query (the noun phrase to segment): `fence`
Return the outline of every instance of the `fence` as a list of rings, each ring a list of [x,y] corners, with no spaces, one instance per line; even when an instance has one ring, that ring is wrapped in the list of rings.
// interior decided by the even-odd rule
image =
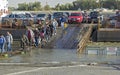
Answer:
[[[83,53],[86,54],[100,55],[113,55],[120,56],[120,47],[86,47]]]

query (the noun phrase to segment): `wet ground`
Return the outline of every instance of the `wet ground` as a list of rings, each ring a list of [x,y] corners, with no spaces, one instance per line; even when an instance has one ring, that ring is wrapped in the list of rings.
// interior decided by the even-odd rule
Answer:
[[[4,58],[0,60],[0,66],[1,72],[0,70],[1,75],[59,75],[60,72],[60,75],[76,75],[81,74],[88,75],[92,74],[93,75],[100,75],[102,72],[103,74],[104,75],[108,74],[109,75],[119,75],[120,63],[120,56],[112,55],[106,55],[88,54],[78,54],[77,51],[77,44],[79,41],[80,36],[79,32],[81,31],[81,27],[77,25],[78,26],[74,26],[72,25],[68,27],[64,33],[61,29],[61,28],[58,29],[58,33],[56,36],[52,37],[50,41],[45,47],[46,48],[36,48],[32,49],[28,52],[13,56]],[[88,67],[90,66],[85,67],[81,67],[83,65],[92,65],[90,64],[106,65],[103,67],[104,66],[94,67]],[[116,65],[118,66],[113,66]],[[61,67],[64,66],[66,67]],[[73,67],[68,67],[71,66]],[[79,66],[80,64],[81,66]],[[75,65],[77,66],[74,66]]]
[[[1,61],[0,62],[1,63],[22,63],[37,64],[65,64],[63,63],[68,64],[72,64],[74,63],[79,64],[86,63],[90,63],[94,62],[103,64],[105,63],[116,64],[120,64],[120,58],[119,58],[120,56],[112,55],[113,56],[109,55],[111,56],[101,55],[102,56],[98,55],[80,55],[76,53],[76,50],[68,50],[70,49],[66,50],[68,49],[65,50],[61,49],[63,50],[59,49],[55,50],[54,49],[44,50],[40,49],[36,49],[36,50],[30,52],[26,54],[14,56],[9,58],[4,59]]]
[[[79,33],[81,29],[81,26],[75,25],[77,26],[70,25],[72,26],[70,26],[63,32],[59,27],[58,32],[58,34],[52,38],[50,42],[47,44],[46,48],[40,49],[42,48],[36,48],[32,49],[27,53],[22,53],[22,55],[18,55],[6,58],[1,60],[0,63],[21,63],[38,64],[52,64],[50,63],[55,64],[71,64],[75,63],[79,64],[84,63],[89,63],[94,62],[101,63],[105,63],[120,64],[120,58],[119,58],[120,56],[113,55],[107,56],[109,55],[99,55],[80,54],[77,53],[77,45],[80,39],[79,39],[80,34]]]

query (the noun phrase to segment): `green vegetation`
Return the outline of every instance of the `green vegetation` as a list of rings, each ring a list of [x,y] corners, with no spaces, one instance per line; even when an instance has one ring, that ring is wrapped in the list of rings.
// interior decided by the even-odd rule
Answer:
[[[96,2],[96,0],[78,0],[74,1],[72,3],[60,4],[59,3],[53,8],[52,8],[47,4],[43,7],[42,8],[41,2],[37,2],[23,3],[18,4],[18,8],[16,9],[12,7],[9,7],[11,11],[12,10],[18,10],[33,11],[48,10],[52,10],[50,9],[55,10],[79,10],[77,9],[85,10],[89,9],[102,8],[100,7],[104,8],[115,9],[120,9],[120,0],[99,0],[99,2]]]
[[[33,3],[27,3],[29,4],[25,3],[22,3],[18,4],[18,6],[17,10],[21,10],[32,11],[30,10],[34,11],[37,11],[43,9],[40,7],[42,7],[40,2],[35,2]]]
[[[89,9],[102,8],[100,7],[104,8],[115,9],[120,9],[120,5],[118,4],[120,4],[120,0],[99,0],[98,4],[96,1],[97,0],[77,0],[73,2],[71,3],[72,4],[68,3],[64,5],[57,4],[55,7],[57,11],[59,7],[59,10],[79,10],[77,9],[85,10]]]

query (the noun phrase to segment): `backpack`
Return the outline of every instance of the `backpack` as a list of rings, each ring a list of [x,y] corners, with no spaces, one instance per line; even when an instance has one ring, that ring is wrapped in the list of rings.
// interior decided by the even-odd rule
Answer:
[[[0,39],[0,44],[4,43],[4,40],[1,36]]]

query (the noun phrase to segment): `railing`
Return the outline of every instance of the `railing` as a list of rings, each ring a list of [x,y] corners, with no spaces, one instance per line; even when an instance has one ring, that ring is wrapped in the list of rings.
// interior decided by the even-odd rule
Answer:
[[[88,41],[92,32],[92,27],[93,21],[92,24],[88,27],[86,28],[88,28],[84,33],[84,34],[81,38],[80,43],[79,41],[77,52],[82,53],[84,50],[86,46],[86,44]],[[80,35],[81,35],[81,34],[80,33]]]

